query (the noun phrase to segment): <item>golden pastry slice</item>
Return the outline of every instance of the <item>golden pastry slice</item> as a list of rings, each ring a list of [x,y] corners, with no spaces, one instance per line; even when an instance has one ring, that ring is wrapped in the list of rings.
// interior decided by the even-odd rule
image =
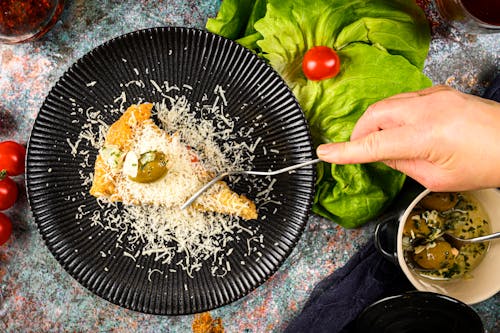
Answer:
[[[178,135],[171,135],[159,128],[151,119],[152,104],[146,103],[130,106],[118,120],[110,126],[104,144],[96,160],[93,182],[90,192],[94,197],[104,197],[111,201],[119,201],[126,204],[145,205],[161,205],[177,209],[198,189],[211,179],[211,175],[204,167],[193,150],[188,148],[181,141]],[[244,195],[240,195],[231,190],[225,182],[221,181],[199,198],[192,206],[196,210],[207,212],[215,212],[238,216],[247,220],[257,218],[257,211],[254,203]]]
[[[111,125],[106,136],[104,144],[104,149],[108,149],[115,146],[119,151],[126,151],[130,149],[129,145],[133,137],[134,129],[141,125],[146,119],[150,119],[153,104],[148,103],[137,105],[131,105],[117,121]],[[95,162],[93,183],[89,193],[96,197],[110,197],[116,194],[116,190],[114,185],[116,176],[108,162],[103,159],[103,150],[101,150]]]

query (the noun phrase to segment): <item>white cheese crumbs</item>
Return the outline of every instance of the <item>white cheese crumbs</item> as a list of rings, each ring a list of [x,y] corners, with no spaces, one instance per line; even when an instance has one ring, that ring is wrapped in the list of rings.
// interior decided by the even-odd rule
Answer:
[[[81,138],[79,139],[74,143],[71,142],[69,138],[66,139],[66,140],[71,149],[70,155],[71,154],[75,158],[78,153],[78,146],[81,141]]]
[[[139,87],[142,88],[146,87],[145,86],[144,82],[141,80],[134,80],[127,82],[125,85],[125,87],[129,87],[130,85],[134,84]]]
[[[263,244],[263,236],[256,227],[250,227],[237,218],[214,213],[204,213],[193,210],[175,210],[166,205],[153,204],[156,197],[174,198],[184,191],[192,193],[193,187],[199,186],[199,180],[195,183],[177,183],[173,186],[163,183],[147,186],[128,183],[124,191],[137,192],[141,198],[150,198],[152,203],[148,205],[119,205],[97,199],[100,210],[88,211],[83,205],[77,214],[76,219],[90,218],[91,226],[117,232],[116,248],[123,249],[122,254],[134,260],[141,256],[150,256],[162,265],[169,265],[165,272],[174,273],[178,271],[172,265],[187,272],[189,276],[208,264],[213,276],[225,276],[232,268],[228,259],[233,253],[233,247],[240,244],[247,248],[245,256],[258,252],[255,243]],[[238,132],[234,131],[236,119],[225,114],[224,108],[229,103],[221,86],[216,86],[213,96],[203,95],[202,100],[191,106],[179,87],[171,85],[166,81],[160,84],[150,79],[151,86],[165,98],[155,105],[154,114],[175,143],[167,148],[158,145],[159,134],[146,126],[141,134],[140,139],[132,144],[139,154],[152,150],[166,151],[176,157],[186,153],[185,145],[192,147],[206,169],[215,173],[238,169],[251,169],[255,151],[262,143],[261,136],[251,141],[252,126],[239,128]],[[110,124],[105,123],[100,111],[90,109],[78,111],[86,116],[88,122],[83,125],[78,141],[73,144],[68,140],[72,155],[87,155],[82,167],[91,165],[88,161],[89,151],[77,151],[81,139],[96,149],[101,149]],[[272,194],[275,179],[267,177],[252,178],[252,192],[257,194],[254,199],[258,207],[271,204],[281,204]],[[119,109],[109,109],[104,112],[119,113],[124,111],[128,96],[123,92],[113,103],[120,103]],[[170,172],[181,172],[186,166],[176,159],[168,163]],[[84,186],[90,185],[93,175],[79,172]],[[148,271],[149,281],[153,273],[164,274],[160,269]],[[232,185],[245,178],[237,177],[229,179]],[[193,90],[192,86],[182,84],[182,89]]]
[[[97,81],[92,81],[86,84],[87,87],[92,87],[96,85]]]
[[[122,91],[121,95],[114,100],[114,103],[120,102],[120,106],[119,108],[122,113],[124,110],[124,105],[127,101],[127,97],[124,91]]]
[[[163,94],[163,91],[159,85],[154,80],[150,80],[150,82],[157,91]]]
[[[163,86],[164,88],[164,92],[167,93],[171,92],[173,90],[180,91],[180,88],[178,86],[174,85],[170,85],[168,81],[164,81]]]
[[[126,251],[125,252],[124,250],[123,255],[130,258],[134,261],[136,261],[136,259],[133,255]]]
[[[153,273],[158,273],[162,275],[163,275],[163,271],[162,271],[158,269],[149,269],[148,272],[148,281],[152,283],[151,276]]]

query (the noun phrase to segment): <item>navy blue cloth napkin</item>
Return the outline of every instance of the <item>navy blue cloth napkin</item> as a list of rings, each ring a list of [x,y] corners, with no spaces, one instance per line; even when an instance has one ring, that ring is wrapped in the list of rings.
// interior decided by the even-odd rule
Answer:
[[[485,98],[499,102],[500,102],[500,75],[498,75],[492,82],[488,88],[486,90],[483,96]]]
[[[397,266],[380,255],[375,247],[372,239],[342,267],[316,285],[302,311],[288,326],[285,332],[312,332],[316,333],[327,332],[351,332],[353,328],[353,322],[362,310],[372,303],[386,296],[398,294],[413,288],[402,272]]]
[[[301,312],[288,326],[285,332],[290,333],[300,332],[305,333],[310,332],[319,333],[323,332],[334,333],[350,333],[354,331],[355,320],[362,310],[374,302],[385,297],[402,293],[414,289],[404,275],[398,266],[384,258],[376,249],[372,240],[350,259],[345,265],[317,284]],[[497,76],[486,90],[483,97],[500,102],[500,76]]]

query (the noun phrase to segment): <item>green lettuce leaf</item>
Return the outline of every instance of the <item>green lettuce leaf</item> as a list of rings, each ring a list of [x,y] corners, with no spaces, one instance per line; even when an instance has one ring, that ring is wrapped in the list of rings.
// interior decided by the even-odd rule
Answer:
[[[267,0],[224,0],[216,17],[208,19],[206,25],[207,30],[230,39],[236,40],[244,46],[253,50],[257,49],[256,41],[263,38],[255,29],[254,26],[255,22],[264,16],[266,11]]]
[[[283,77],[297,98],[309,123],[314,144],[347,141],[356,122],[370,104],[398,93],[417,90],[431,85],[431,81],[421,72],[427,55],[430,39],[428,24],[421,9],[411,0],[267,0],[265,10],[260,9],[254,17],[253,30],[242,30],[234,39],[260,54]],[[376,216],[391,202],[401,189],[406,176],[380,163],[357,165],[332,165],[322,162],[318,167],[317,187],[313,207],[314,212],[328,218],[345,227],[351,228],[359,226]],[[304,75],[301,68],[303,56],[308,49],[318,45],[325,45],[336,49],[341,61],[341,72],[334,78],[321,81],[309,81]],[[224,0],[221,8],[234,4],[236,0]]]

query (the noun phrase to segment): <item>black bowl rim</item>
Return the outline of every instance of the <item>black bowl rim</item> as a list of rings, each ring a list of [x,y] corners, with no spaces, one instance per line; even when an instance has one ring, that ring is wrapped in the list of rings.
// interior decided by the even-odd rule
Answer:
[[[413,300],[439,300],[444,301],[455,307],[464,311],[469,315],[472,320],[474,320],[480,330],[484,332],[484,327],[481,319],[478,313],[468,305],[461,301],[452,297],[445,295],[433,292],[413,290],[407,292],[395,295],[385,297],[371,304],[364,309],[357,317],[356,322],[359,323],[367,314],[381,306],[383,306],[405,298],[409,298]]]

